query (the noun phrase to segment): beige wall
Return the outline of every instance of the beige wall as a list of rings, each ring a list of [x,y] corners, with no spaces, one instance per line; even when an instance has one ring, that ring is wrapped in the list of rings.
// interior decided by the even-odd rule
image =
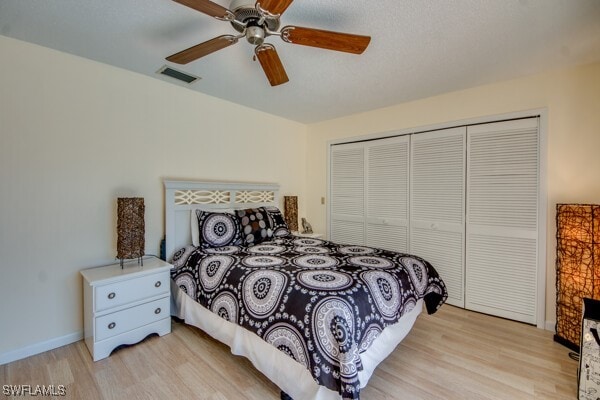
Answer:
[[[178,86],[109,66],[0,36],[0,228],[0,356],[49,340],[80,332],[82,328],[82,295],[80,269],[112,262],[116,253],[116,198],[120,196],[143,196],[146,204],[146,252],[157,254],[164,229],[162,178],[225,180],[280,183],[282,194],[295,194],[305,199],[306,149],[306,126],[200,94]]]
[[[336,139],[446,123],[454,121],[542,108],[546,108],[548,117],[547,138],[547,187],[548,191],[547,234],[547,266],[546,321],[555,321],[555,204],[564,202],[600,203],[600,63],[566,70],[548,72],[543,74],[455,92],[315,124],[309,126],[307,151],[308,181],[307,214],[316,231],[326,232],[326,206],[320,204],[320,198],[327,194],[326,179],[327,142]]]

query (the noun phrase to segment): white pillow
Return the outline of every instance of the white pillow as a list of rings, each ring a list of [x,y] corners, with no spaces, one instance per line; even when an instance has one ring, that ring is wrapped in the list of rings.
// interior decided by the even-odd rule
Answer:
[[[199,228],[196,210],[200,210],[209,212],[222,213],[234,214],[235,210],[229,208],[225,209],[219,209],[203,207],[198,207],[191,209],[190,218],[191,234],[192,242],[193,246],[198,247],[200,243],[199,234]]]

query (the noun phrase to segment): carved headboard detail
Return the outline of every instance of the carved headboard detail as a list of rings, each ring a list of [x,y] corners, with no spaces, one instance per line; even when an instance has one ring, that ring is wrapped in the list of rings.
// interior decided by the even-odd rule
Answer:
[[[264,206],[279,206],[279,185],[270,183],[244,183],[187,181],[165,180],[165,209],[166,241],[166,256],[168,261],[176,250],[191,243],[190,215],[192,210],[199,209],[217,211],[227,209],[239,209]]]

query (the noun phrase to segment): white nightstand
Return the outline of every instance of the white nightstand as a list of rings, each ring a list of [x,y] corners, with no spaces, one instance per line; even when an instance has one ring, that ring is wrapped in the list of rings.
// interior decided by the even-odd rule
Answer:
[[[293,235],[297,236],[310,238],[315,239],[322,239],[324,235],[321,233],[308,233],[296,232],[292,232]]]
[[[82,270],[84,295],[84,328],[85,342],[95,362],[107,357],[119,345],[137,343],[153,332],[162,336],[171,332],[170,303],[170,273],[171,265],[155,257],[144,257],[142,268],[137,261],[125,262],[123,270],[118,263],[106,266]]]

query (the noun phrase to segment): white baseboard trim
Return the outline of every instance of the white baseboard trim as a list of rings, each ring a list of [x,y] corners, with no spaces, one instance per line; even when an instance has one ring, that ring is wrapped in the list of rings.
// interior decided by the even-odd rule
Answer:
[[[60,347],[76,342],[83,339],[83,331],[78,331],[64,336],[33,344],[19,349],[13,350],[0,354],[0,365],[2,365],[18,360],[34,355],[38,354]]]
[[[555,333],[555,328],[556,322],[554,321],[546,321],[545,324],[545,330],[551,331],[551,332]]]

